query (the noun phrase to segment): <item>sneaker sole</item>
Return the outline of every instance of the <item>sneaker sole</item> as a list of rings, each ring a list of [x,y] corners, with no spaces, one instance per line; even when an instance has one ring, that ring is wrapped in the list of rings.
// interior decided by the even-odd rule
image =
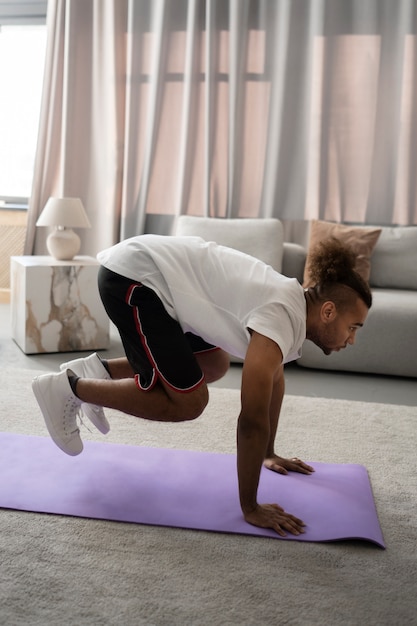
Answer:
[[[40,408],[44,418],[45,424],[50,435],[55,444],[64,452],[68,455],[72,456],[76,456],[80,454],[83,449],[83,445],[81,441],[81,449],[77,450],[73,450],[66,447],[64,443],[61,442],[55,431],[53,424],[53,420],[50,415],[42,394],[39,383],[39,381],[35,378],[32,383],[32,389]]]

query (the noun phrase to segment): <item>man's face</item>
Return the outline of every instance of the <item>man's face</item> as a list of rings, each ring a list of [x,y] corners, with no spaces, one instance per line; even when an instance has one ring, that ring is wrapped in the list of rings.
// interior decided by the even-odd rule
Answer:
[[[321,323],[312,341],[327,355],[334,351],[338,351],[348,346],[354,344],[357,330],[362,327],[366,319],[368,312],[368,308],[362,300],[358,298],[353,306],[346,311],[339,313],[336,308],[333,302],[327,302],[323,304],[320,315],[321,317]]]

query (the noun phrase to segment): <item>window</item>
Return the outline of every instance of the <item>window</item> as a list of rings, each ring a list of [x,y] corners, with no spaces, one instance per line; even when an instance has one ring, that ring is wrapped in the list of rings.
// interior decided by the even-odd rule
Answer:
[[[46,25],[0,25],[0,83],[1,87],[0,110],[0,201],[8,203],[26,204],[31,192],[39,119],[46,44]]]
[[[223,28],[212,29],[209,42],[202,24],[195,44],[192,73],[198,79],[193,84],[190,108],[192,114],[186,119],[183,113],[187,96],[187,60],[189,36],[185,29],[171,30],[165,34],[166,40],[162,62],[164,66],[154,139],[154,149],[146,208],[147,214],[175,213],[179,208],[174,202],[167,202],[166,197],[177,198],[179,189],[183,189],[181,211],[198,215],[205,200],[205,165],[210,161],[210,204],[213,217],[224,217],[229,202],[241,217],[253,217],[257,215],[264,177],[264,162],[266,153],[268,108],[270,97],[270,70],[267,57],[268,41],[264,30],[252,28],[246,34],[245,58],[239,61],[242,69],[234,70],[230,31]],[[140,155],[138,161],[142,166],[146,159],[147,144],[145,139],[150,119],[154,114],[154,104],[151,100],[151,90],[153,65],[160,41],[153,31],[144,32],[140,41],[140,51],[137,55],[138,63],[132,70],[132,84],[136,79],[138,122],[135,141]],[[228,169],[231,165],[229,153],[233,150],[238,151],[234,158],[241,172],[232,203],[228,197],[229,189]],[[230,77],[235,71],[239,76],[239,114],[237,118],[230,112],[235,103]],[[179,154],[180,158],[171,160],[168,172],[166,154]],[[209,104],[207,98],[208,91],[213,95]],[[182,142],[187,135],[187,150]]]

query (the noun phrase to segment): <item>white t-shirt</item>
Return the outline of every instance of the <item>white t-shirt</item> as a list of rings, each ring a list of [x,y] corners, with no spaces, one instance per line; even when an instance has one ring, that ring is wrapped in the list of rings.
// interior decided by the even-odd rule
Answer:
[[[157,293],[169,314],[179,322],[184,332],[190,331],[235,356],[244,359],[250,339],[249,328],[271,339],[279,345],[286,363],[299,357],[306,332],[306,304],[302,287],[297,280],[283,276],[264,263],[244,253],[192,236],[181,237],[154,235],[142,235],[125,240],[97,255],[99,262],[107,269],[150,287]]]

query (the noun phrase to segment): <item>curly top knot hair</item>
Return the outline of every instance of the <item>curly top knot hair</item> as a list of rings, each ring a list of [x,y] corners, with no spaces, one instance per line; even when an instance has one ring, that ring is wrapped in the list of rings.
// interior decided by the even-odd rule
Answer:
[[[321,298],[325,298],[336,295],[338,290],[337,286],[343,285],[355,291],[358,296],[364,301],[369,309],[372,304],[372,295],[368,284],[355,269],[356,259],[355,253],[335,238],[331,238],[320,243],[316,248],[311,255],[309,271],[310,275],[310,279],[315,286],[314,288],[317,294]]]

